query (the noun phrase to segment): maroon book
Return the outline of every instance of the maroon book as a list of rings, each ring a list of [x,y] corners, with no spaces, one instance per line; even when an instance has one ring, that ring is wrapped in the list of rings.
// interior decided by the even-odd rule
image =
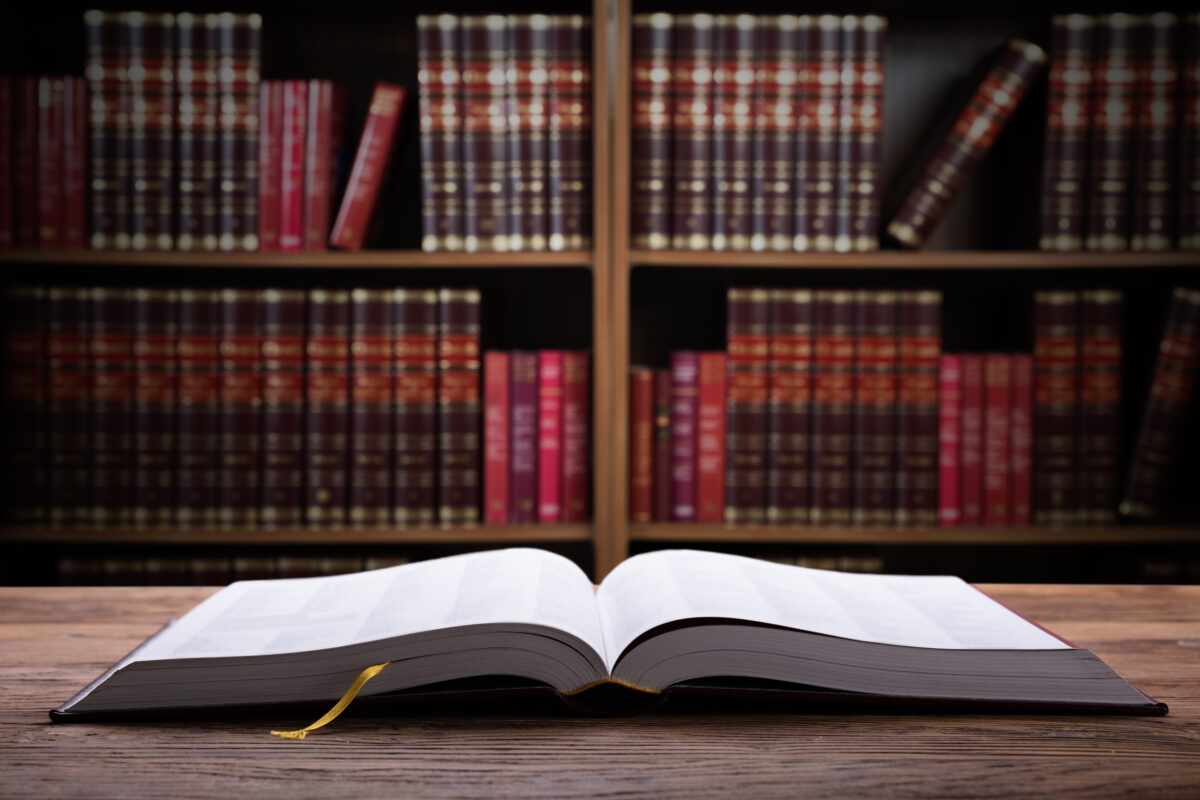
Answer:
[[[551,18],[553,39],[550,75],[548,126],[548,246],[550,250],[583,250],[591,247],[592,158],[591,153],[592,102],[590,24],[587,18],[579,15],[556,15]]]
[[[260,488],[262,385],[262,307],[260,290],[224,289],[220,293],[219,318],[220,391],[219,480],[217,494],[217,520],[224,526],[243,526],[255,524],[258,515]]]
[[[221,251],[252,251],[258,249],[258,224],[257,217],[258,195],[258,101],[261,70],[261,16],[257,14],[224,14],[219,14],[218,49],[221,67],[217,72],[221,106],[218,125],[219,160],[218,243]]]
[[[794,15],[763,17],[760,22],[759,48],[761,61],[758,65],[755,96],[753,103],[754,129],[752,136],[752,159],[750,173],[750,249],[782,251],[791,249],[793,228],[793,179],[797,145],[792,142],[798,116],[797,77],[802,66],[810,25],[806,16],[803,23]]]
[[[90,246],[96,249],[129,248],[129,231],[128,208],[117,163],[126,157],[121,151],[128,112],[122,108],[122,95],[126,80],[126,67],[122,54],[122,22],[120,13],[91,10],[84,13],[86,34],[87,66],[86,73],[89,86],[89,168]]]
[[[834,169],[833,192],[833,204],[832,249],[838,252],[849,252],[853,247],[853,196],[856,192],[856,121],[861,103],[860,91],[862,76],[859,68],[862,44],[860,18],[851,14],[841,17],[840,48],[840,75],[837,105],[837,155]]]
[[[390,519],[391,504],[390,491],[391,486],[392,434],[392,291],[380,289],[354,289],[351,294],[351,391],[349,489],[349,522],[358,525],[386,525]]]
[[[546,250],[548,233],[547,200],[548,176],[547,172],[548,126],[551,80],[544,80],[550,76],[552,36],[552,18],[542,14],[510,15],[507,20],[508,31],[506,112],[509,123],[507,131],[507,173],[509,250]]]
[[[49,440],[48,506],[47,518],[51,526],[90,523],[89,497],[92,445],[89,403],[91,388],[89,373],[89,293],[88,289],[51,287],[47,291],[47,425]]]
[[[178,396],[177,343],[177,309],[179,294],[176,289],[133,289],[133,428],[135,432],[132,468],[132,522],[139,526],[163,526],[171,524],[175,505],[174,489],[176,440],[176,408]]]
[[[1012,360],[1009,354],[986,354],[984,358],[984,414],[983,459],[984,499],[983,521],[985,525],[1002,526],[1009,524],[1011,516],[1010,457],[1012,390]]]
[[[900,291],[897,301],[898,367],[896,481],[896,524],[936,525],[938,516],[938,373],[941,351],[941,291]]]
[[[213,251],[217,249],[216,230],[213,226],[216,198],[209,193],[215,190],[215,133],[219,112],[216,89],[216,64],[212,58],[216,43],[216,16],[181,13],[175,16],[175,100],[176,118],[175,247],[184,251]]]
[[[810,519],[813,524],[849,525],[851,519],[852,491],[852,446],[853,432],[855,303],[854,292],[841,290],[817,290],[814,295],[814,333],[811,504]]]
[[[401,120],[406,93],[403,87],[377,82],[374,87],[372,98],[338,213],[330,238],[330,245],[341,249],[358,250],[362,248],[381,186],[387,175],[387,166]]]
[[[84,248],[87,226],[87,130],[89,111],[87,104],[87,83],[83,77],[72,76],[64,78],[64,93],[62,143],[63,154],[62,175],[62,201],[63,205],[61,246],[73,249]]]
[[[713,16],[709,14],[684,14],[674,16],[674,42],[671,101],[673,133],[671,246],[678,250],[708,250],[711,245],[711,193],[712,93],[712,78],[714,51]]]
[[[88,339],[90,391],[91,483],[88,519],[95,525],[121,524],[129,521],[131,477],[130,473],[133,439],[132,398],[133,367],[131,290],[94,287],[90,291],[90,326]]]
[[[823,14],[815,19],[808,40],[802,90],[804,106],[799,117],[800,135],[798,141],[797,159],[805,162],[797,176],[796,217],[794,221],[794,249],[799,250],[831,251],[834,243],[835,182],[837,178],[841,58],[841,18]]]
[[[670,99],[673,44],[673,19],[670,14],[635,14],[632,23],[630,178],[630,234],[632,248],[665,249],[670,246],[671,222],[671,178],[672,112]]]
[[[650,522],[653,518],[653,508],[654,396],[654,371],[644,367],[632,367],[629,377],[630,396],[629,417],[629,474],[628,501],[629,519],[633,522]]]
[[[852,518],[854,524],[893,524],[895,511],[894,492],[898,477],[896,465],[898,295],[892,291],[860,291],[856,292],[855,305],[856,324],[854,352],[854,428]]]
[[[417,16],[421,186],[422,200],[422,249],[426,251],[463,250],[462,144],[463,106],[460,55],[460,20],[455,15],[444,14]]]
[[[438,294],[436,290],[414,289],[396,289],[392,296],[392,337],[394,368],[393,411],[394,479],[393,509],[395,522],[402,525],[431,525],[436,521],[435,480],[437,469],[437,440]]]
[[[851,153],[853,164],[850,218],[851,222],[851,249],[857,251],[873,251],[879,248],[879,212],[881,163],[883,152],[882,138],[884,89],[884,68],[887,20],[881,16],[869,15],[860,18],[859,44],[855,63],[857,95],[856,112],[852,118]]]
[[[181,525],[208,526],[217,523],[217,491],[219,471],[219,441],[221,416],[221,368],[219,352],[221,299],[218,291],[186,288],[179,290],[177,359],[178,385],[176,522]]]
[[[350,293],[345,290],[312,289],[308,295],[308,324],[305,343],[305,455],[306,459],[304,503],[306,523],[340,525],[346,522],[349,405],[350,325]]]
[[[699,354],[694,351],[679,351],[671,353],[672,402],[671,408],[671,520],[677,522],[691,522],[696,520],[696,464]]]
[[[462,183],[464,195],[464,249],[470,252],[502,252],[508,250],[507,131],[505,81],[491,81],[490,76],[505,73],[505,55],[507,44],[506,17],[498,15],[461,17],[461,33],[463,89]]]
[[[64,99],[62,77],[42,76],[37,79],[38,102],[37,107],[35,162],[36,166],[36,241],[39,247],[61,247],[63,230],[63,209],[62,186],[63,146],[62,128]]]
[[[1054,15],[1051,20],[1051,53],[1042,177],[1039,247],[1044,250],[1070,251],[1083,249],[1085,225],[1085,197],[1093,80],[1094,17],[1082,14]]]
[[[1182,59],[1182,89],[1180,97],[1180,124],[1179,217],[1179,248],[1187,250],[1200,250],[1200,13],[1189,13],[1184,16]]]
[[[282,94],[282,112],[279,178],[278,249],[287,252],[303,251],[305,243],[304,210],[306,153],[305,148],[308,117],[308,83],[301,80],[283,81]]]
[[[563,350],[541,350],[539,354],[538,381],[538,521],[544,523],[556,523],[562,520],[563,434]]]
[[[725,519],[728,524],[760,523],[765,521],[766,495],[766,458],[770,306],[768,290],[755,288],[732,288],[727,291],[726,317],[727,349],[726,482]]]
[[[962,524],[961,463],[962,441],[962,364],[963,356],[955,354],[943,354],[940,364],[939,383],[939,526],[944,527],[956,527]]]
[[[260,251],[280,251],[281,206],[283,155],[283,105],[284,81],[262,81],[259,90],[258,199],[258,242]]]
[[[173,180],[175,111],[174,94],[175,79],[174,58],[175,22],[173,14],[129,12],[122,15],[124,40],[128,113],[128,151],[123,155],[128,161],[129,179],[130,245],[133,250],[171,250],[174,246]]]
[[[1121,328],[1122,292],[1113,290],[1094,289],[1081,291],[1079,356],[1080,360],[1078,426],[1078,522],[1086,524],[1109,524],[1115,522],[1117,506],[1117,476],[1119,456],[1121,361],[1122,349]]]
[[[510,518],[513,523],[531,523],[537,521],[538,403],[538,353],[526,351],[513,351],[510,357],[510,439],[511,465],[509,479],[510,501]]]
[[[666,369],[654,370],[653,387],[653,437],[652,468],[653,482],[652,517],[654,521],[669,521],[671,517],[671,464],[672,460],[671,441],[671,415],[672,383],[670,370]]]
[[[755,118],[754,113],[755,79],[758,60],[758,18],[749,14],[717,16],[715,24],[716,53],[715,58],[713,111],[712,200],[712,249],[717,250],[748,250],[750,246],[750,210]]]
[[[499,351],[488,351],[484,356],[484,523],[501,525],[510,523],[510,497],[509,482],[511,463],[509,441],[511,433],[510,414],[511,401],[510,384],[510,353]]]
[[[437,394],[439,414],[438,481],[438,521],[444,525],[473,525],[480,521],[481,457],[480,368],[480,293],[477,289],[441,289],[439,293]]]
[[[336,200],[338,157],[342,142],[347,97],[345,88],[326,80],[311,80],[307,82],[308,96],[303,189],[304,251],[319,251],[327,249],[333,220],[333,207]]]
[[[1130,198],[1134,128],[1134,105],[1136,70],[1134,46],[1137,17],[1130,14],[1106,14],[1098,18],[1094,79],[1094,96],[1087,192],[1090,206],[1085,244],[1088,250],[1128,250]]]
[[[1076,514],[1078,381],[1079,374],[1079,293],[1071,291],[1039,291],[1034,294],[1034,353],[1035,365],[1034,388],[1033,523],[1040,525],[1068,525],[1074,523]]]
[[[813,291],[806,289],[771,289],[770,294],[769,370],[770,380],[767,414],[767,483],[766,520],[773,523],[800,524],[808,522],[812,395],[813,324]]]
[[[984,409],[983,356],[979,354],[964,354],[962,358],[962,428],[961,451],[961,485],[962,525],[969,526],[983,524],[983,419]]]
[[[562,522],[581,522],[589,519],[591,508],[591,462],[590,458],[591,406],[591,354],[584,351],[563,351],[563,470],[562,485]]]
[[[1009,458],[1009,476],[1010,496],[1009,525],[1028,526],[1032,519],[1032,455],[1033,433],[1033,356],[1029,353],[1019,353],[1011,355],[1012,367],[1012,388],[1010,421],[1011,435]],[[1115,496],[1108,501],[1115,507]]]
[[[15,123],[15,144],[14,151],[15,171],[13,188],[15,196],[15,242],[18,246],[33,247],[38,245],[38,178],[37,173],[38,131],[38,80],[34,77],[20,77],[16,81],[14,125]]]
[[[14,110],[14,82],[10,75],[0,75],[0,248],[12,247],[14,243],[13,218],[13,144],[12,139]]]
[[[1176,209],[1173,203],[1177,171],[1176,156],[1178,117],[1177,101],[1179,88],[1179,16],[1161,12],[1144,16],[1139,27],[1135,58],[1137,68],[1133,114],[1136,138],[1131,189],[1133,195],[1130,224],[1130,249],[1138,251],[1162,251],[1174,247]]]
[[[269,525],[294,525],[301,522],[304,460],[304,436],[305,294],[303,290],[266,289],[261,292],[262,394],[262,482],[259,521]]]
[[[46,292],[42,287],[7,287],[0,297],[0,359],[3,372],[0,393],[2,401],[4,447],[2,488],[4,521],[20,524],[45,522],[47,478],[47,409]]]

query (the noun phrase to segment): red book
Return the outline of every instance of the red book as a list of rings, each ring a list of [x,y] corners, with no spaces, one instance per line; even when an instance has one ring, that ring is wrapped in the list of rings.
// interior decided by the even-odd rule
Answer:
[[[83,247],[87,227],[86,210],[86,160],[88,111],[87,106],[87,86],[83,77],[66,77],[64,81],[64,90],[62,146],[63,154],[62,179],[62,201],[63,205],[61,246],[76,249]]]
[[[132,522],[136,525],[164,526],[171,524],[174,508],[174,467],[177,449],[176,427],[177,377],[177,319],[178,291],[171,289],[140,289],[133,290],[133,401],[134,423],[132,478],[133,493]]]
[[[91,445],[91,487],[88,519],[94,525],[121,524],[129,521],[130,473],[133,439],[132,415],[133,361],[131,290],[93,287],[90,292],[91,327],[88,340],[90,389]]]
[[[480,292],[476,289],[444,289],[438,292],[438,360],[437,397],[439,442],[438,453],[439,477],[438,521],[444,525],[473,525],[479,521],[481,452],[479,431],[480,417]]]
[[[275,251],[279,250],[283,139],[283,107],[284,81],[262,81],[259,90],[259,132],[258,155],[259,168],[258,197],[259,205],[258,224],[259,250],[264,251]]]
[[[391,430],[393,390],[392,291],[380,289],[353,289],[351,296],[351,357],[350,456],[348,486],[349,523],[357,525],[383,525],[389,523],[391,507],[390,497],[392,442]]]
[[[1009,468],[1011,385],[1011,361],[1008,355],[988,354],[984,359],[984,523],[990,525],[1006,525],[1009,520]]]
[[[13,235],[12,154],[12,136],[14,104],[12,77],[0,74],[0,248],[11,247],[14,239]]]
[[[655,370],[653,382],[654,409],[653,416],[653,521],[669,521],[671,517],[671,400],[672,393],[671,376],[670,370]]]
[[[962,516],[962,524],[967,526],[980,525],[983,520],[983,429],[984,397],[983,374],[983,356],[968,354],[962,356],[962,413],[961,436],[961,484],[960,489]]]
[[[484,358],[484,460],[485,464],[484,483],[484,522],[488,524],[506,524],[509,520],[509,437],[510,433],[509,354],[505,352],[487,352]]]
[[[16,80],[15,105],[15,146],[14,150],[15,170],[14,190],[15,214],[15,243],[19,246],[32,247],[38,244],[38,178],[36,169],[38,148],[38,79],[33,77],[21,77]]]
[[[725,437],[726,354],[722,352],[705,352],[699,354],[699,389],[696,442],[696,487],[697,503],[696,520],[702,522],[721,522],[724,518]]]
[[[178,358],[177,461],[178,468],[175,521],[182,525],[208,526],[216,523],[220,416],[219,317],[220,297],[218,292],[209,290],[181,289],[179,293],[177,354]]]
[[[342,200],[329,242],[331,246],[349,250],[358,250],[362,248],[366,231],[369,225],[399,125],[406,92],[403,87],[376,82],[371,102]]]
[[[62,123],[64,99],[63,94],[64,86],[62,77],[42,76],[37,81],[38,99],[37,142],[36,172],[37,176],[37,240],[40,247],[58,247],[62,244],[63,222],[62,181],[63,152]]]
[[[629,453],[629,517],[632,522],[650,522],[653,517],[653,461],[654,439],[654,373],[650,368],[636,367],[630,371]],[[723,486],[722,482],[722,502],[723,506]]]
[[[510,357],[510,450],[511,458],[510,481],[510,515],[512,523],[531,523],[537,521],[538,400],[538,353],[529,351],[514,351]]]
[[[48,505],[47,519],[52,526],[90,522],[88,497],[92,448],[90,416],[91,384],[89,373],[89,290],[51,286],[47,291],[47,420],[49,444]]]
[[[292,525],[302,522],[304,442],[305,291],[292,289],[267,289],[262,291],[262,399],[263,403],[262,486],[260,520],[265,524]]]
[[[697,485],[696,481],[699,361],[699,354],[693,351],[678,351],[671,354],[672,397],[671,406],[671,520],[675,522],[690,522],[697,520]]]
[[[313,289],[308,294],[308,325],[306,333],[305,395],[306,433],[305,451],[307,463],[304,507],[306,520],[309,524],[345,524],[346,516],[349,427],[350,297],[349,291]]]
[[[308,85],[304,80],[290,80],[284,82],[282,93],[282,127],[280,165],[279,249],[286,252],[301,251],[304,246],[304,179],[308,94]]]
[[[437,442],[438,294],[434,289],[400,289],[392,291],[392,321],[394,372],[393,438],[394,444],[393,512],[396,523],[406,525],[432,525],[436,520],[435,476],[437,472]]]
[[[962,423],[962,356],[943,354],[940,363],[939,389],[939,524],[943,527],[955,527],[962,523],[962,511],[960,488],[961,466],[960,462]]]
[[[341,146],[342,131],[345,114],[346,95],[343,88],[328,81],[313,80],[308,82],[305,171],[303,184],[304,208],[304,238],[303,249],[307,251],[326,250],[332,222],[332,209],[337,179],[337,154]]]
[[[562,427],[563,449],[562,522],[577,522],[587,520],[590,515],[590,461],[589,454],[590,416],[590,353],[581,351],[565,351],[563,355],[563,418]]]
[[[218,351],[220,356],[220,433],[218,455],[220,468],[217,492],[217,520],[224,526],[253,525],[257,520],[259,500],[262,418],[262,355],[261,294],[259,290],[223,289],[220,294]]]
[[[1077,522],[1087,524],[1112,524],[1116,519],[1119,446],[1122,342],[1121,337],[1122,292],[1112,290],[1094,289],[1081,291],[1079,401]]]
[[[538,521],[543,522],[558,522],[561,518],[562,508],[563,360],[561,351],[541,351],[539,355],[538,408]]]
[[[1032,497],[1032,447],[1033,359],[1030,354],[1013,354],[1011,358],[1012,367],[1011,431],[1009,479],[1010,496],[1009,513],[1009,524],[1027,526],[1031,521]]]

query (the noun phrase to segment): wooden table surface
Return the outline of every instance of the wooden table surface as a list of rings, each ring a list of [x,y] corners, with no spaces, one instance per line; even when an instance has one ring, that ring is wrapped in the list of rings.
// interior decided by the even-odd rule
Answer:
[[[123,724],[49,724],[47,713],[163,624],[212,592],[203,588],[0,588],[0,797],[94,796],[167,797],[275,795],[337,797],[580,796],[639,797],[885,796],[1028,797],[1052,793],[1200,798],[1200,587],[992,586],[984,591],[1064,637],[1095,652],[1124,677],[1172,709],[1167,717],[1007,715],[756,710],[670,709],[624,718],[589,718],[504,706],[481,713],[459,708],[410,707],[384,716],[350,712],[301,743],[268,736],[271,727],[300,727],[308,718],[251,718]]]

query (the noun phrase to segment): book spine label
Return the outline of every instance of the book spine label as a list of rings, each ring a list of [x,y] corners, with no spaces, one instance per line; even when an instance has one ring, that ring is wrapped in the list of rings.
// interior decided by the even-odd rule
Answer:
[[[91,10],[84,14],[87,46],[87,62],[86,73],[89,86],[89,166],[90,246],[97,249],[128,248],[128,220],[119,167],[123,157],[120,151],[122,129],[126,127],[127,116],[122,109],[122,88],[126,82],[126,65],[122,55],[122,26],[120,13]],[[17,158],[17,169],[21,168],[22,160]]]
[[[674,16],[674,55],[672,69],[673,166],[672,171],[672,248],[679,250],[708,250],[711,245],[711,180],[710,176],[712,133],[712,80],[714,49],[713,16],[709,14],[689,14]]]
[[[696,501],[697,497],[696,474],[699,361],[699,354],[691,350],[671,353],[672,400],[671,405],[671,520],[678,522],[688,522],[697,520]]]
[[[350,385],[350,295],[348,291],[315,289],[308,294],[308,325],[305,343],[305,441],[306,469],[304,498],[305,518],[307,523],[340,525],[346,523]]]
[[[989,354],[984,357],[984,501],[984,523],[990,525],[1006,525],[1009,521],[1010,495],[1009,484],[1011,428],[1010,424],[1011,402],[1011,361],[1008,355]]]
[[[941,348],[941,291],[905,291],[898,296],[899,380],[898,387],[896,513],[896,524],[933,525],[937,524],[938,430],[938,370]]]
[[[305,323],[305,293],[301,290],[265,289],[262,293],[262,398],[263,402],[261,523],[272,525],[296,525],[302,521],[305,409],[304,405]]]
[[[439,294],[438,363],[439,442],[438,517],[441,524],[470,525],[479,522],[481,450],[479,379],[480,363],[480,292],[475,289],[440,289]]]
[[[1013,39],[1008,42],[941,144],[917,181],[908,193],[899,211],[886,230],[902,246],[916,248],[922,245],[940,220],[959,190],[992,145],[1046,60],[1045,51],[1024,39]]]
[[[510,394],[509,390],[510,362],[509,354],[504,352],[486,352],[484,358],[484,522],[488,524],[506,524],[509,520],[509,506],[510,498],[509,483]]]
[[[1051,22],[1051,55],[1041,195],[1041,223],[1039,245],[1042,250],[1070,251],[1083,249],[1085,230],[1085,192],[1087,176],[1089,132],[1092,115],[1093,51],[1095,35],[1095,17],[1081,14],[1053,15]]]
[[[399,125],[406,93],[405,88],[380,82],[375,85],[367,116],[336,220],[330,236],[330,246],[348,250],[358,250],[362,248],[375,206]]]
[[[436,520],[435,476],[437,472],[438,296],[436,290],[396,289],[393,293],[393,355],[395,366],[393,433],[394,437],[394,518],[398,525],[432,525]]]
[[[178,291],[171,289],[143,289],[133,289],[133,432],[132,488],[132,522],[139,526],[165,526],[171,524],[174,510],[174,483],[177,446],[176,425],[176,408],[178,396],[177,347],[177,317]]]
[[[545,523],[559,522],[562,512],[563,386],[562,351],[540,351],[538,366],[538,521]]]
[[[962,355],[962,376],[961,485],[960,489],[963,525],[972,526],[981,524],[983,520],[983,430],[984,398],[983,357],[975,354]]]
[[[547,246],[547,155],[550,94],[549,84],[551,48],[551,18],[545,15],[510,15],[507,21],[509,41],[507,56],[507,115],[509,122],[507,133],[508,228],[510,250],[545,250]]]
[[[894,520],[894,490],[897,479],[895,463],[897,382],[897,294],[889,291],[857,291],[855,301],[856,327],[854,349],[854,425],[852,523],[863,525],[877,524],[890,525]]]
[[[650,522],[653,518],[653,497],[654,403],[654,372],[647,368],[633,368],[630,373],[629,452],[630,456],[629,475],[629,517],[632,522]],[[724,480],[722,474],[720,490],[723,505]],[[725,396],[722,392],[721,402],[723,406]],[[720,447],[724,453],[724,442]]]
[[[1119,449],[1121,368],[1121,323],[1122,293],[1114,290],[1086,290],[1081,293],[1080,316],[1080,345],[1078,469],[1079,486],[1077,522],[1084,524],[1110,524],[1115,522],[1117,501],[1116,490]]]
[[[0,247],[8,248],[14,245],[13,224],[13,162],[12,155],[13,149],[12,134],[13,130],[14,102],[13,81],[10,75],[2,75],[0,79]]]
[[[884,86],[884,66],[887,19],[874,15],[861,16],[856,65],[857,104],[852,118],[852,136],[851,155],[853,170],[850,183],[851,219],[851,249],[857,251],[872,251],[878,249],[880,174],[883,150],[882,140]]]
[[[278,249],[287,252],[301,251],[304,244],[304,189],[308,91],[307,82],[298,80],[284,81],[283,92],[283,122],[282,127],[279,195],[280,199]]]
[[[127,290],[94,287],[90,290],[91,324],[88,341],[91,414],[91,487],[88,518],[93,525],[123,524],[129,521],[133,432],[132,405],[133,368],[131,291]]]
[[[36,192],[37,212],[36,241],[40,247],[57,247],[62,244],[63,222],[62,183],[63,149],[63,126],[64,86],[62,78],[42,76],[37,79],[36,162],[37,187]]]
[[[725,521],[729,524],[761,523],[765,521],[766,497],[766,458],[770,307],[768,290],[755,288],[730,288],[727,293],[727,407]]]
[[[563,352],[563,454],[562,521],[567,522],[580,522],[589,519],[591,510],[590,425],[591,360],[589,353],[580,351]]]
[[[853,292],[821,290],[814,293],[814,352],[812,458],[812,501],[810,518],[813,524],[849,524],[851,520],[852,441],[853,435],[855,302]]]
[[[1137,75],[1134,48],[1136,15],[1120,13],[1103,15],[1098,18],[1091,129],[1092,136],[1088,192],[1090,207],[1085,245],[1088,250],[1118,251],[1128,249],[1132,151],[1134,132],[1134,95]]]
[[[797,158],[805,157],[803,191],[796,201],[794,248],[798,250],[832,251],[834,245],[835,203],[835,184],[838,166],[839,112],[841,77],[841,17],[823,15],[814,19],[805,69],[803,94],[805,106],[801,113],[802,134],[798,143]]]
[[[462,159],[462,73],[460,69],[459,17],[443,14],[417,16],[418,51],[418,86],[422,207],[422,249],[428,252],[447,250],[455,251],[463,249],[463,205],[461,165]]]
[[[726,426],[725,422],[726,364],[727,355],[722,352],[703,352],[698,356],[698,395],[696,433],[696,520],[702,522],[722,522],[724,518],[725,446]]]
[[[1034,499],[1033,522],[1040,525],[1065,525],[1074,522],[1076,503],[1076,416],[1078,412],[1079,333],[1078,320],[1079,296],[1077,292],[1043,291],[1034,295],[1034,350],[1035,366],[1034,431]]]
[[[752,15],[717,15],[715,22],[716,55],[714,76],[712,182],[712,250],[748,250],[750,246],[750,184],[754,138],[754,86],[758,57],[758,18]]]
[[[38,147],[37,133],[39,112],[38,79],[33,77],[20,77],[16,81],[15,136],[14,158],[16,167],[14,179],[15,209],[15,242],[18,246],[33,247],[38,245],[37,155]]]
[[[1011,358],[1011,371],[1012,387],[1010,425],[1011,431],[1009,473],[1009,525],[1027,526],[1031,523],[1032,497],[1033,387],[1033,357],[1029,354],[1013,354]],[[1115,506],[1115,493],[1109,504]]]
[[[330,81],[312,80],[307,82],[308,97],[306,110],[307,115],[303,165],[303,251],[326,251],[329,232],[333,169],[331,163],[334,153],[333,111],[335,87]]]
[[[591,248],[591,147],[592,105],[591,62],[589,41],[590,25],[586,17],[575,15],[557,15],[552,18],[555,42],[551,68],[548,123],[549,131],[548,154],[548,246],[550,250],[578,250]]]
[[[671,416],[672,388],[671,373],[669,369],[654,370],[653,387],[654,400],[653,425],[653,521],[669,521],[671,517],[671,469],[672,459],[671,436]]]
[[[631,160],[630,227],[631,247],[645,249],[666,249],[670,247],[671,219],[672,108],[671,103],[671,87],[674,21],[670,14],[634,14],[632,23],[631,120],[630,156]]]
[[[261,16],[257,14],[223,14],[218,15],[218,86],[220,97],[220,112],[217,125],[219,146],[218,245],[221,251],[257,251],[258,170],[257,155],[259,127],[257,110],[261,69]]]
[[[47,290],[47,386],[49,445],[48,521],[52,526],[91,522],[88,503],[92,450],[90,403],[92,384],[89,367],[90,339],[89,310],[90,292],[86,289],[51,287]]]
[[[813,295],[811,290],[770,290],[769,389],[767,411],[766,474],[766,522],[800,524],[808,522],[813,339]]]
[[[1134,119],[1136,127],[1136,148],[1132,187],[1133,203],[1129,246],[1136,251],[1164,251],[1174,246],[1175,210],[1172,201],[1175,193],[1176,161],[1177,100],[1179,85],[1178,43],[1180,26],[1178,15],[1161,12],[1143,16],[1141,36],[1143,40],[1137,54]]]
[[[1180,100],[1180,162],[1178,192],[1179,218],[1178,242],[1181,250],[1200,250],[1200,13],[1185,14],[1183,22],[1182,73]]]
[[[68,77],[64,79],[63,129],[62,137],[63,159],[62,189],[63,209],[61,246],[73,249],[84,247],[87,224],[86,208],[87,128],[87,84],[82,77]],[[0,221],[4,213],[0,211]]]
[[[44,288],[14,287],[6,288],[0,297],[3,307],[0,313],[0,359],[3,369],[0,375],[3,421],[0,427],[6,442],[5,453],[2,460],[3,482],[0,486],[5,521],[17,524],[36,524],[45,522],[47,478],[47,394],[46,309]]]
[[[508,218],[506,130],[507,130],[505,81],[492,82],[488,76],[505,73],[505,53],[507,44],[506,17],[498,15],[462,17],[462,42],[464,118],[463,145],[463,182],[465,198],[464,249],[469,252],[505,252],[508,248]]]
[[[511,417],[510,517],[512,523],[529,523],[537,521],[538,469],[538,356],[536,352],[514,351],[510,357]]]
[[[794,135],[797,117],[796,89],[798,70],[803,59],[802,38],[806,29],[800,29],[798,17],[791,15],[762,17],[760,43],[761,59],[757,68],[757,85],[753,102],[754,129],[751,144],[752,160],[750,172],[750,249],[758,251],[783,251],[792,246]]]
[[[258,191],[259,195],[258,234],[260,251],[280,251],[281,214],[283,178],[284,128],[284,81],[264,81],[260,84],[259,99],[259,118],[260,130],[258,158],[259,168]],[[289,168],[294,167],[289,157]]]
[[[351,292],[351,368],[350,446],[348,516],[350,523],[356,525],[386,525],[390,519],[390,508],[393,379],[392,304],[391,292],[380,289],[356,289]]]
[[[941,527],[956,527],[962,523],[961,471],[962,403],[963,397],[962,366],[963,356],[945,354],[941,357],[939,379],[939,523]]]
[[[258,290],[224,289],[220,292],[220,322],[219,343],[220,373],[219,480],[217,494],[217,522],[225,526],[239,526],[255,524],[258,514],[260,485],[262,386],[262,355],[261,294]]]
[[[180,289],[179,293],[177,359],[178,387],[176,523],[183,525],[210,526],[217,522],[217,490],[219,470],[218,440],[221,407],[220,398],[219,315],[220,295],[212,290]]]

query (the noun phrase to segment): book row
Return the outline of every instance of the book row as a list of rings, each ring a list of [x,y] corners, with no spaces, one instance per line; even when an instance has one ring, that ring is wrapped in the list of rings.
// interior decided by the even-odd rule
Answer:
[[[248,555],[231,557],[211,556],[171,557],[107,557],[61,556],[54,565],[59,585],[109,585],[122,586],[145,585],[153,586],[180,585],[210,586],[227,584],[233,581],[309,577],[345,574],[400,565],[408,562],[408,558],[393,556],[260,556]]]
[[[417,20],[422,210],[422,248],[427,251],[501,252],[588,249],[591,244],[591,20],[580,15],[442,15],[420,15]]]

